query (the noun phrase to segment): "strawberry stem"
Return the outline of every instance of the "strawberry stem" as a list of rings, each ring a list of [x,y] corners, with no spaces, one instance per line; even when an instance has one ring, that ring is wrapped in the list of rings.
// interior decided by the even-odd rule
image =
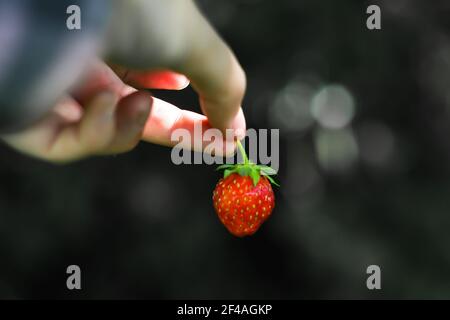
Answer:
[[[243,147],[240,141],[241,140],[237,140],[237,145],[243,159],[244,160],[244,164],[248,164],[249,162],[247,155],[244,148]]]
[[[265,165],[258,165],[249,160],[249,159],[244,148],[239,140],[237,140],[237,146],[241,155],[243,159],[243,163],[233,164],[224,164],[218,167],[217,170],[224,170],[224,178],[226,178],[235,172],[241,176],[250,176],[253,182],[254,186],[256,186],[260,180],[261,175],[265,176],[273,185],[280,186],[271,176],[276,174],[275,170]]]

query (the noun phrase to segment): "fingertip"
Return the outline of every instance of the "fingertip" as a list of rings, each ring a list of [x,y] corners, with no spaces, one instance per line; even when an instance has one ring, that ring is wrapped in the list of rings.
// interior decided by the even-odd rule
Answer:
[[[237,139],[240,140],[244,139],[246,135],[246,122],[245,115],[244,115],[242,107],[240,107],[238,112],[234,120],[233,121],[232,128],[234,129],[234,133]]]
[[[225,145],[225,149],[223,155],[226,157],[231,157],[235,155],[236,151],[236,144],[233,140],[232,142],[226,142]]]
[[[226,136],[227,132],[231,131],[233,138],[240,140],[244,139],[246,135],[246,122],[244,114],[242,108],[239,108],[239,109],[234,118],[230,121],[223,123],[219,126],[215,126]]]
[[[184,89],[189,86],[190,82],[188,78],[183,75],[179,74],[175,74],[176,80],[175,78],[177,85],[177,89],[180,90]]]

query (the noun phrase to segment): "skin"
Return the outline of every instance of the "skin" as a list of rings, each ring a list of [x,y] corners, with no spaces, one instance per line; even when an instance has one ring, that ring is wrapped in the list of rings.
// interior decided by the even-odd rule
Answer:
[[[200,122],[203,128],[217,128],[223,132],[228,128],[233,129],[237,139],[244,137],[246,126],[241,106],[246,86],[245,74],[233,53],[205,19],[191,0],[132,0],[128,1],[115,1],[111,22],[104,40],[105,47],[103,57],[94,57],[88,73],[81,79],[71,92],[66,92],[50,113],[31,127],[21,132],[1,137],[7,144],[22,152],[41,159],[56,163],[64,163],[95,155],[116,154],[132,150],[141,140],[171,147],[177,143],[169,138],[174,129],[183,128],[193,131],[194,123]],[[202,114],[183,110],[171,104],[153,97],[146,91],[141,90],[150,88],[177,90],[185,88],[190,83],[198,94]],[[224,141],[224,146],[229,146],[227,156],[235,151],[235,141]],[[205,146],[203,138],[199,145]],[[198,144],[194,140],[192,146]]]

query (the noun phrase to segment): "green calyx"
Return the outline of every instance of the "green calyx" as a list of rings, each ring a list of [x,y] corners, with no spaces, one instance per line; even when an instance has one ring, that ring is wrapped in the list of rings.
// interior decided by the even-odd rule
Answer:
[[[260,179],[261,175],[264,175],[273,185],[280,186],[271,176],[276,175],[276,171],[272,168],[268,166],[264,165],[259,165],[254,163],[249,160],[245,151],[240,141],[238,139],[237,145],[240,152],[245,163],[235,164],[225,164],[218,167],[217,170],[224,170],[224,178],[226,178],[233,173],[236,173],[242,176],[251,176],[254,186],[256,186]]]

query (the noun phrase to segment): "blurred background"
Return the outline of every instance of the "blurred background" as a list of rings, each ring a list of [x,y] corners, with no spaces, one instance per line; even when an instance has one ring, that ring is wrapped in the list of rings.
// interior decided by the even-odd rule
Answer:
[[[248,90],[244,105],[249,128],[280,128],[280,188],[276,189],[276,207],[272,216],[253,237],[241,239],[232,237],[218,220],[212,206],[212,191],[220,175],[211,165],[172,165],[169,148],[142,143],[132,153],[112,157],[94,158],[63,166],[50,165],[19,154],[4,145],[0,147],[0,298],[179,298],[271,298],[275,299],[324,298],[450,298],[450,102],[450,3],[444,0],[428,3],[422,0],[371,1],[293,0],[266,1],[260,0],[208,1],[197,1],[205,14],[235,51],[248,75]],[[181,92],[154,91],[154,95],[191,110],[197,110],[196,94],[189,88]],[[66,289],[66,267],[72,264],[80,265],[82,272],[82,291],[71,292]],[[371,4],[380,5],[382,15],[382,31],[371,31],[366,28],[366,7]],[[382,290],[369,291],[366,287],[366,267],[372,264],[380,265],[382,273]]]

